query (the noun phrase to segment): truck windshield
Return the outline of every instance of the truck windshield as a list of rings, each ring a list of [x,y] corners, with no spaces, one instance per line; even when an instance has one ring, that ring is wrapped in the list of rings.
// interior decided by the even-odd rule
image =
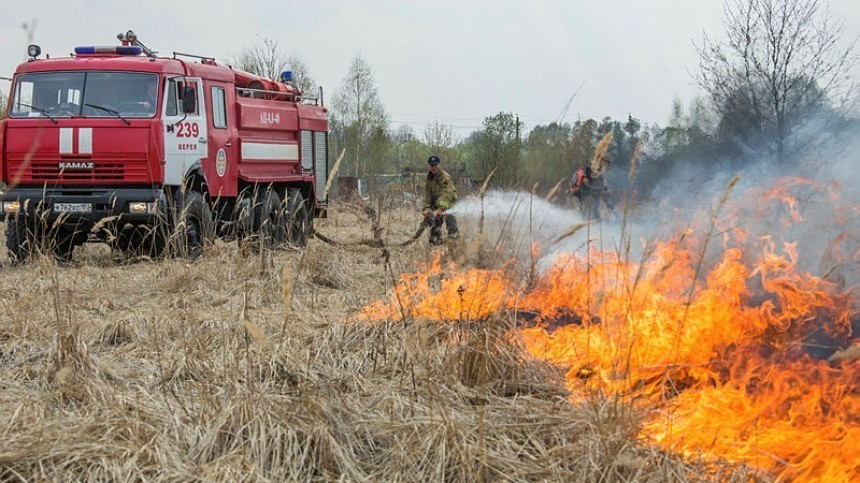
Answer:
[[[20,74],[16,79],[11,101],[10,117],[16,118],[27,117],[49,117],[53,118],[77,116],[96,117],[149,118],[155,116],[157,108],[158,75],[143,73],[87,71],[89,72],[49,72]]]

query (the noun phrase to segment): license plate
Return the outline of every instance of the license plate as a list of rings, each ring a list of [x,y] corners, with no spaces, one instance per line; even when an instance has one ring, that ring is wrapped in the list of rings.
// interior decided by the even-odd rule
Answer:
[[[54,212],[73,213],[88,213],[92,212],[92,203],[54,203]]]

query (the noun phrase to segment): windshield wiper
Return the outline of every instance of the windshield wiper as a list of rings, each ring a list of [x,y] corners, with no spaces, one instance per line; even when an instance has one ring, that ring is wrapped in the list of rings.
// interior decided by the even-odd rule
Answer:
[[[34,106],[26,103],[19,102],[15,105],[26,107],[31,109],[43,115],[51,120],[55,124],[59,123],[55,118],[48,113],[45,109]]]
[[[123,117],[118,111],[103,106],[92,104],[86,103],[83,105],[107,112],[122,120],[127,125],[131,125],[130,121]]]

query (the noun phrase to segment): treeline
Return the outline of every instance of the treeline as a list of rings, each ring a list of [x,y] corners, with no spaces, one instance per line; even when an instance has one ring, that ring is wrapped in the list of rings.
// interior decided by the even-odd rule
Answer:
[[[435,122],[418,134],[408,127],[393,130],[379,96],[371,68],[362,57],[356,57],[332,100],[331,152],[347,152],[339,174],[368,177],[381,173],[398,173],[410,169],[422,169],[429,153],[441,155],[448,170],[460,170],[474,180],[481,181],[494,171],[490,186],[529,189],[536,185],[547,190],[592,160],[598,143],[611,132],[607,177],[614,189],[627,189],[647,198],[656,184],[680,166],[704,171],[720,169],[740,170],[749,163],[765,161],[787,169],[794,162],[819,154],[855,131],[859,122],[850,109],[854,84],[850,71],[856,61],[855,41],[843,41],[844,24],[817,0],[728,0],[725,9],[726,42],[715,42],[706,36],[697,48],[701,67],[695,77],[704,95],[685,106],[676,100],[667,126],[645,125],[638,119],[584,119],[533,126],[526,131],[514,112],[501,112],[485,117],[481,128],[458,140],[450,126]],[[630,163],[637,152],[634,186],[628,186]]]
[[[546,190],[564,179],[568,179],[575,170],[590,163],[599,142],[608,133],[614,133],[607,154],[625,170],[639,141],[648,137],[639,121],[631,116],[622,122],[606,118],[599,121],[591,119],[534,126],[527,130],[513,112],[501,112],[484,118],[481,128],[462,138],[458,137],[452,127],[439,122],[431,122],[420,134],[407,126],[391,130],[388,116],[380,100],[371,68],[363,58],[356,57],[332,101],[330,152],[339,153],[345,149],[345,157],[338,174],[368,178],[381,174],[398,174],[412,170],[425,170],[427,156],[434,154],[440,155],[447,170],[460,172],[479,184],[492,172],[491,186],[505,188],[532,188],[536,183]]]

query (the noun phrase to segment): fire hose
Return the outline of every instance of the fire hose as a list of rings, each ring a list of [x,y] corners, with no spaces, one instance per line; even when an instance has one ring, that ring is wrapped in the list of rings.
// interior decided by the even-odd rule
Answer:
[[[386,243],[379,239],[373,238],[350,242],[343,242],[335,240],[319,232],[316,228],[312,228],[312,234],[317,238],[330,245],[342,247],[362,246],[379,247],[400,247],[409,245],[417,240],[431,223],[431,220],[424,220],[419,226],[415,233],[408,239],[402,242],[394,243]]]

